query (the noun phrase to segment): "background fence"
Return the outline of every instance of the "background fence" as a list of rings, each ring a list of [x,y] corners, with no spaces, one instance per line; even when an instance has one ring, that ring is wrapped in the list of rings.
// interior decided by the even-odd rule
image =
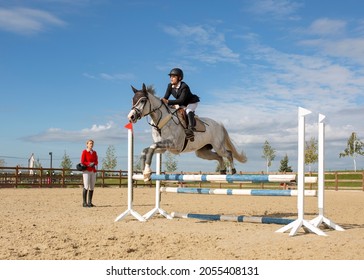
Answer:
[[[62,188],[71,187],[80,187],[83,185],[82,176],[82,172],[77,171],[76,169],[38,168],[12,167],[0,167],[0,188],[31,188],[58,187]],[[360,190],[364,191],[364,171],[350,172],[343,172],[325,172],[325,185],[326,189],[339,190],[349,189],[354,190]],[[285,187],[290,188],[295,188],[295,181],[287,186],[281,185],[277,183],[261,183],[257,184],[247,183],[219,183],[201,182],[181,183],[175,182],[167,184],[184,185],[194,187],[216,187],[220,188],[228,186],[238,188],[281,188]],[[127,187],[127,171],[117,170],[100,170],[97,174],[97,178],[96,187]],[[135,186],[153,187],[153,182],[134,181]],[[307,184],[306,188],[313,189],[317,189],[317,183],[313,184]],[[309,172],[305,176],[317,176],[316,172]],[[201,174],[201,172],[187,172],[183,174]],[[248,173],[251,174],[263,174],[261,173]],[[271,174],[281,174],[279,173],[268,173]],[[249,174],[240,172],[240,174]],[[212,175],[217,173],[208,173]]]

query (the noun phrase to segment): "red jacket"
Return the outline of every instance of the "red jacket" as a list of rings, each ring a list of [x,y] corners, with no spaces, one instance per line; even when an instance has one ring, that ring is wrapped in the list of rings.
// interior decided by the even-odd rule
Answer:
[[[81,157],[81,163],[87,166],[87,171],[91,171],[96,172],[96,167],[98,164],[98,157],[96,151],[92,150],[93,151],[87,151],[86,149],[84,150],[83,151]],[[93,161],[94,165],[95,166],[89,167],[89,166]]]

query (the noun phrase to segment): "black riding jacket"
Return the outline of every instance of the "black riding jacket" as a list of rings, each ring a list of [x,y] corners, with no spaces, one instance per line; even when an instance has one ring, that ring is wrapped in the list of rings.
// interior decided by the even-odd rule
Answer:
[[[174,105],[187,106],[188,104],[195,103],[200,101],[200,98],[196,95],[191,92],[189,87],[185,82],[181,82],[179,89],[173,88],[171,83],[168,84],[166,92],[164,96],[165,99],[168,99],[171,95],[176,98],[174,99],[176,100],[169,100],[168,103],[170,105]]]

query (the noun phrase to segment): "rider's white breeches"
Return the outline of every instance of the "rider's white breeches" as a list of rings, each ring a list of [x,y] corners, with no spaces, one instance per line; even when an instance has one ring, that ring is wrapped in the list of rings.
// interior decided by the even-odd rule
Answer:
[[[192,104],[188,104],[186,108],[186,110],[185,108],[187,114],[192,111],[192,112],[196,112],[195,111],[198,105],[198,103],[190,103]]]

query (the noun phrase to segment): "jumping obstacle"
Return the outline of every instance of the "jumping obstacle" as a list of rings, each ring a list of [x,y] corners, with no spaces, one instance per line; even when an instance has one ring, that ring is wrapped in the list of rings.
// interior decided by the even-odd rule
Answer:
[[[297,196],[299,191],[295,190],[280,190],[258,189],[225,189],[205,188],[173,187],[161,187],[160,190],[161,192],[170,193],[198,194],[221,195],[232,195],[255,196]],[[316,196],[316,190],[305,190],[304,195],[307,196]]]
[[[277,224],[286,225],[294,221],[293,219],[288,219],[263,216],[264,217],[252,216],[248,216],[242,215],[238,216],[232,215],[207,214],[199,214],[187,213],[172,212],[171,215],[174,218],[190,218],[208,221],[224,221],[247,222],[252,223],[273,224]]]
[[[298,167],[297,190],[297,203],[298,217],[296,220],[284,219],[290,222],[283,227],[275,232],[284,232],[291,229],[289,236],[295,235],[301,226],[306,232],[312,232],[325,237],[327,235],[318,228],[321,222],[336,230],[344,230],[324,216],[324,174],[323,161],[324,159],[323,146],[324,137],[322,120],[326,117],[319,114],[319,173],[318,196],[319,217],[307,222],[304,218],[304,199],[305,193],[304,186],[307,181],[304,175],[305,125],[305,116],[312,112],[299,106],[298,113]],[[164,216],[168,219],[172,219],[173,217],[160,208],[160,186],[161,180],[166,180],[167,176],[172,181],[195,181],[195,178],[182,176],[192,176],[179,174],[177,175],[161,175],[161,154],[156,154],[156,174],[151,176],[156,180],[156,195],[155,199],[156,207],[142,217],[132,209],[133,194],[132,189],[133,180],[144,180],[143,175],[133,174],[133,140],[132,127],[131,123],[125,126],[128,130],[128,209],[118,217],[115,221],[122,219],[129,214],[141,221],[145,221],[152,217],[154,214],[158,213]],[[243,177],[238,177],[239,175],[192,175],[195,176],[200,176],[200,181],[219,181],[232,182],[236,181],[253,182],[284,182],[286,179],[289,182],[294,179],[269,177],[274,175],[250,175]],[[261,223],[267,218],[271,219],[270,222],[282,220],[282,218],[264,217],[234,216],[219,215],[193,214],[179,214],[183,217],[187,217],[203,218],[211,220],[218,220],[251,221]],[[216,176],[213,178],[206,176]],[[178,214],[174,213],[175,218]]]
[[[298,114],[298,163],[297,170],[298,168],[297,185],[298,195],[297,200],[297,204],[298,216],[296,220],[276,231],[282,233],[290,229],[289,237],[296,234],[299,228],[303,227],[306,232],[313,232],[321,236],[326,236],[326,234],[317,227],[308,221],[304,219],[304,188],[305,184],[304,173],[305,146],[305,116],[311,114],[312,112],[306,109],[299,107]]]
[[[202,182],[226,182],[230,183],[237,182],[248,182],[257,183],[274,182],[287,183],[292,181],[296,179],[296,175],[275,175],[253,174],[239,174],[217,175],[195,174],[151,174],[151,180],[171,181],[188,182],[193,182],[197,181]],[[144,180],[143,174],[134,174],[133,177],[134,180]]]

